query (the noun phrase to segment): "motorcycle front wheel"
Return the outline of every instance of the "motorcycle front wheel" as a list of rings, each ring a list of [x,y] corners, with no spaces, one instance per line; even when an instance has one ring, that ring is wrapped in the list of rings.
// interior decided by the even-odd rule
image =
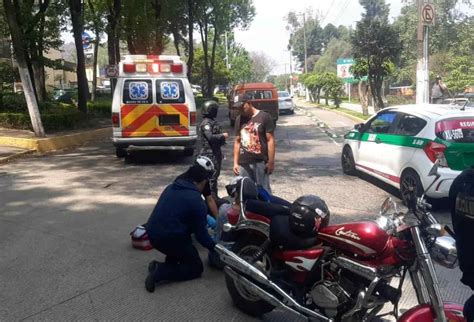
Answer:
[[[240,283],[233,280],[232,277],[227,274],[225,276],[227,288],[235,305],[245,313],[254,316],[260,316],[273,310],[274,307],[249,290]],[[243,238],[239,238],[233,247],[232,251],[240,257],[248,261],[254,256],[266,239],[262,236],[252,235],[247,235]],[[254,265],[268,276],[271,270],[271,259],[268,253],[263,255],[261,260],[256,262]]]

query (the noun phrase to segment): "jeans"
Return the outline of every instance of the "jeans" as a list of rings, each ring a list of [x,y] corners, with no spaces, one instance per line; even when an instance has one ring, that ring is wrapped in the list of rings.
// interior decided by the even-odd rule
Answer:
[[[158,238],[157,240],[152,242],[153,246],[159,251],[166,255],[165,263],[158,265],[154,276],[155,282],[164,281],[182,281],[194,279],[200,277],[203,271],[203,265],[198,252],[192,243],[191,239],[184,239],[168,238],[162,239]]]
[[[261,162],[245,164],[241,164],[239,168],[239,172],[242,177],[248,177],[252,179],[256,184],[264,188],[267,192],[271,194],[269,175],[266,171],[266,165],[263,161]]]

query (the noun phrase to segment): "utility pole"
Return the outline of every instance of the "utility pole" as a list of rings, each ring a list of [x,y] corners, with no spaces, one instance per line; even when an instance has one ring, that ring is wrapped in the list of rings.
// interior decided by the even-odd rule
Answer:
[[[307,63],[307,50],[306,31],[305,14],[303,11],[303,27],[304,45],[304,73],[306,73],[308,72]],[[305,91],[306,97],[306,101],[309,101],[309,93],[307,87]]]
[[[433,25],[435,13],[432,5],[427,2],[427,0],[417,0],[419,16],[417,39],[417,45],[418,52],[417,59],[416,82],[416,103],[418,104],[429,103],[429,72],[428,68],[429,54],[429,45],[428,41],[429,33],[429,25]]]

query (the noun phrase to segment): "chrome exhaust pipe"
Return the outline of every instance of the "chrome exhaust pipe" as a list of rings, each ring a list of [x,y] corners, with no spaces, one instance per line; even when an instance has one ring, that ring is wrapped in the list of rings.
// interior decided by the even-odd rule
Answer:
[[[262,299],[266,301],[269,300],[269,303],[275,306],[279,306],[293,308],[301,315],[321,320],[322,321],[332,322],[332,320],[319,313],[306,308],[302,306],[298,303],[277,285],[268,279],[266,275],[239,257],[234,253],[226,249],[222,246],[218,244],[216,246],[216,250],[220,255],[221,260],[229,267],[224,268],[227,273],[229,270],[233,271],[229,274],[237,283],[245,279],[243,283],[246,286],[245,281],[250,282],[249,288],[256,291]],[[239,273],[243,274],[255,279],[259,283],[274,291],[283,298],[283,301],[278,300],[272,295],[265,291],[244,277],[239,275]]]
[[[233,269],[238,271],[253,278],[260,283],[267,284],[268,280],[265,274],[253,266],[249,264],[244,260],[231,251],[219,244],[215,245],[215,249],[218,253],[222,262],[229,266]]]
[[[234,281],[242,284],[245,288],[249,290],[253,293],[258,295],[259,297],[273,306],[277,308],[281,308],[286,311],[294,314],[302,318],[307,319],[307,317],[289,307],[280,301],[275,297],[258,286],[254,284],[244,277],[240,275],[230,268],[227,265],[224,269],[225,273],[229,275]]]

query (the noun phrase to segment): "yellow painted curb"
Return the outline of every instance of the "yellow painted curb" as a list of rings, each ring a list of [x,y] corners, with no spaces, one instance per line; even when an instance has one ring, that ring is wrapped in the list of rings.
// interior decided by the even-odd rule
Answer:
[[[22,148],[30,150],[34,150],[40,153],[46,153],[51,151],[63,149],[81,145],[87,142],[112,136],[112,128],[103,128],[101,129],[66,135],[47,138],[42,138],[38,139],[34,138],[22,138],[4,137],[0,137],[0,145],[4,145]]]

